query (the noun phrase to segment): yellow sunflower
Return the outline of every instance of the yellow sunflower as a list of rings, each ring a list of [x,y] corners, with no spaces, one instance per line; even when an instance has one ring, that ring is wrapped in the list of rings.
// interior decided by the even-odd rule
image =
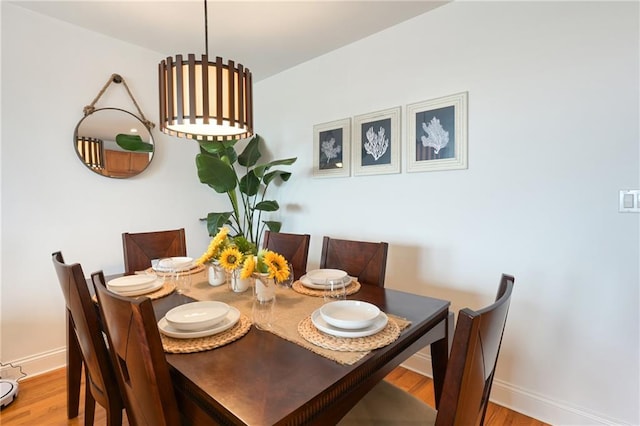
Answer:
[[[219,231],[212,239],[205,253],[201,257],[196,260],[196,264],[201,265],[209,261],[217,255],[221,245],[223,244],[227,237],[229,229],[225,227],[219,229]]]
[[[251,256],[247,256],[246,260],[244,262],[243,267],[241,271],[240,278],[243,279],[251,277],[255,269],[255,263],[254,256],[249,255]]]
[[[270,251],[266,251],[264,255],[264,261],[268,268],[269,277],[274,279],[278,282],[282,282],[288,278],[290,273],[288,263],[285,258],[281,255],[277,253]]]
[[[237,268],[241,265],[243,260],[243,256],[241,252],[235,247],[227,247],[221,254],[219,260],[221,266],[228,271],[231,271]]]

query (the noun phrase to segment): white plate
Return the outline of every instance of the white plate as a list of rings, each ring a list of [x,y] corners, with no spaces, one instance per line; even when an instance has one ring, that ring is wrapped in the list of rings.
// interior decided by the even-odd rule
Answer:
[[[367,302],[355,300],[341,300],[327,303],[320,308],[321,317],[330,325],[344,329],[361,329],[370,326],[376,319],[380,313],[380,309],[376,306]]]
[[[107,286],[111,288],[112,290],[121,292],[122,291],[133,291],[148,287],[154,282],[157,278],[155,274],[137,274],[133,275],[128,275],[116,278],[108,281]]]
[[[381,312],[372,325],[363,329],[353,330],[348,330],[334,327],[327,323],[322,317],[319,309],[313,312],[311,318],[312,322],[316,328],[325,333],[339,337],[353,338],[370,336],[379,332],[384,329],[388,322],[388,318],[384,312]]]
[[[185,331],[177,330],[170,326],[164,317],[158,321],[158,329],[164,334],[170,337],[182,339],[195,338],[204,337],[220,333],[229,329],[237,323],[240,317],[240,311],[236,308],[231,306],[225,318],[210,329],[195,331]]]
[[[146,287],[139,289],[131,291],[122,291],[116,288],[114,288],[107,284],[108,289],[113,292],[123,296],[128,296],[128,297],[141,295],[149,293],[159,289],[164,285],[164,280],[160,279],[156,279],[156,280]]]
[[[223,319],[228,313],[230,307],[225,303],[217,301],[201,301],[183,304],[168,311],[165,316],[168,323],[172,328],[183,331],[196,331],[211,328]]]
[[[169,258],[159,259],[158,263],[154,266],[152,266],[152,269],[161,272],[186,271],[191,269],[195,266],[193,262],[193,258],[189,257],[171,257]]]
[[[345,279],[348,274],[344,271],[336,269],[317,269],[306,272],[306,276],[308,280],[315,284],[325,284],[329,280],[336,280]]]
[[[306,287],[313,289],[317,289],[322,290],[326,289],[329,285],[324,283],[322,284],[316,284],[311,281],[306,275],[303,275],[300,279],[301,284]],[[350,284],[353,279],[352,277],[346,275],[345,280],[345,286]]]

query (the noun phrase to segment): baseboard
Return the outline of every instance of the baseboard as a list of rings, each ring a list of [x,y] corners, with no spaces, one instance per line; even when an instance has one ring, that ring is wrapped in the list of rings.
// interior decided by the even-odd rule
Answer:
[[[21,368],[23,373],[26,374],[26,378],[39,375],[66,366],[66,347],[62,347],[56,349],[38,354],[23,358],[10,361],[13,366]]]
[[[631,424],[580,408],[574,407],[565,402],[555,401],[497,379],[494,379],[490,400],[497,404],[552,425],[563,426],[593,426],[597,425],[616,426],[633,426]],[[429,355],[422,352],[418,352],[401,365],[408,369],[432,378],[431,359]]]

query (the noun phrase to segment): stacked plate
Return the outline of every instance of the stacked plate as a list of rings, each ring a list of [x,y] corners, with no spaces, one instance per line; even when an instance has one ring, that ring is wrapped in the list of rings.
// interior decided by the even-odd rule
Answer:
[[[302,285],[309,288],[323,290],[333,282],[338,281],[342,281],[346,287],[351,282],[352,278],[344,271],[336,269],[316,269],[308,272],[299,279]]]
[[[107,284],[107,288],[111,291],[118,294],[126,296],[134,296],[146,294],[155,291],[163,286],[163,280],[157,278],[156,274],[137,274],[124,276],[110,280]]]
[[[152,261],[152,270],[159,272],[175,272],[186,271],[192,269],[195,265],[192,257],[170,257],[166,258],[160,259],[156,261]]]
[[[367,302],[352,300],[342,300],[325,304],[311,315],[312,324],[321,331],[334,336],[352,338],[369,336],[375,334],[384,329],[388,321],[388,317],[374,305]]]
[[[237,309],[222,302],[214,301],[202,301],[184,304],[169,310],[163,318],[158,323],[159,330],[164,334],[170,337],[179,338],[194,338],[210,336],[227,330],[235,325],[238,321],[240,317],[240,313]]]

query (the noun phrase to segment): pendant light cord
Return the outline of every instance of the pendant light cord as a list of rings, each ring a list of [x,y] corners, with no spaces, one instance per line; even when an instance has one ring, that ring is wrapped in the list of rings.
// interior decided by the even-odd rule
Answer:
[[[95,104],[104,93],[110,85],[112,83],[123,83],[124,86],[128,94],[132,100],[140,116],[141,120],[149,130],[156,126],[150,121],[146,119],[139,106],[132,94],[130,90],[123,77],[118,74],[112,74],[107,82],[100,91],[99,93],[90,105],[84,107],[83,111],[85,116],[92,114],[95,110]]]
[[[207,2],[208,1],[204,0],[204,8],[205,28],[205,53],[208,57],[209,52],[208,45],[208,19],[207,6]]]

